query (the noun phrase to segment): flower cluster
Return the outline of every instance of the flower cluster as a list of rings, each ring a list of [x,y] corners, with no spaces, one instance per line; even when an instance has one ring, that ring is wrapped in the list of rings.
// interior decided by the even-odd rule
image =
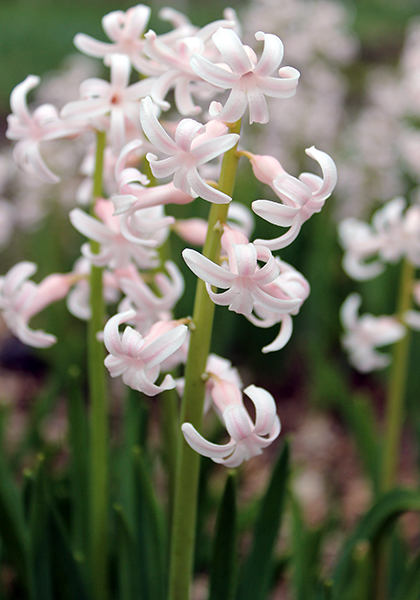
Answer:
[[[372,279],[384,272],[386,265],[403,260],[415,267],[420,266],[420,206],[412,205],[407,208],[405,199],[399,197],[390,201],[374,213],[370,224],[352,217],[342,220],[338,225],[339,240],[344,250],[343,267],[349,276],[360,281]],[[419,329],[418,312],[411,310],[395,317],[389,316],[375,317],[369,314],[358,317],[358,310],[362,301],[360,294],[351,294],[344,303],[341,310],[341,319],[345,332],[342,341],[344,348],[349,352],[350,361],[359,371],[366,372],[387,366],[390,361],[389,356],[377,352],[374,348],[391,344],[401,339],[406,333],[405,325]],[[418,293],[413,290],[414,296],[418,300]]]
[[[76,47],[89,56],[102,59],[110,71],[109,81],[91,76],[81,82],[78,98],[69,98],[60,109],[45,103],[32,110],[27,103],[27,95],[41,80],[31,75],[13,91],[7,136],[16,142],[13,156],[20,167],[30,175],[52,185],[60,179],[45,159],[49,141],[72,141],[84,146],[82,171],[85,178],[74,197],[81,205],[91,203],[90,212],[73,204],[68,215],[73,226],[90,241],[81,246],[81,257],[70,274],[49,276],[38,287],[27,279],[37,268],[29,262],[16,265],[0,282],[0,308],[11,331],[26,343],[45,347],[55,342],[54,336],[29,329],[29,319],[49,304],[66,296],[70,312],[83,319],[91,318],[89,275],[92,269],[102,269],[104,299],[111,315],[100,334],[109,353],[104,363],[112,377],[121,377],[125,384],[152,397],[175,386],[181,391],[184,383],[167,373],[186,362],[190,334],[197,326],[189,317],[174,319],[174,307],[184,291],[184,280],[175,262],[161,259],[171,230],[195,245],[203,245],[208,223],[197,218],[177,220],[164,212],[168,204],[188,205],[199,198],[216,205],[229,205],[226,222],[217,223],[221,237],[220,260],[186,247],[182,253],[185,263],[205,284],[210,301],[243,315],[257,327],[281,326],[273,342],[263,348],[263,352],[278,351],[286,345],[292,335],[292,320],[309,294],[310,287],[303,275],[272,252],[291,244],[308,218],[320,211],[337,183],[335,164],[326,153],[311,146],[306,153],[319,163],[323,176],[303,172],[298,178],[288,174],[274,156],[257,156],[242,148],[236,155],[249,158],[256,177],[273,191],[277,200],[257,200],[252,203],[253,214],[287,230],[273,240],[251,240],[254,216],[213,180],[225,153],[234,153],[241,140],[239,122],[243,117],[250,123],[266,124],[270,118],[267,98],[285,99],[294,96],[300,75],[294,67],[282,67],[283,43],[275,34],[258,31],[254,39],[263,44],[260,56],[241,40],[239,23],[233,10],[225,10],[224,18],[199,29],[179,12],[165,8],[159,15],[173,26],[171,31],[160,36],[148,28],[151,8],[140,4],[124,12],[116,10],[103,18],[103,28],[111,42],[101,42],[81,33],[74,38]],[[221,447],[206,441],[191,423],[183,423],[182,430],[187,443],[198,452],[232,468],[260,453],[281,433],[274,399],[269,392],[250,384],[244,391],[256,408],[255,422],[251,419],[243,403],[240,376],[228,360],[210,354],[203,377],[207,378],[205,412],[213,407],[232,439]],[[177,109],[180,118],[163,121],[162,110]]]

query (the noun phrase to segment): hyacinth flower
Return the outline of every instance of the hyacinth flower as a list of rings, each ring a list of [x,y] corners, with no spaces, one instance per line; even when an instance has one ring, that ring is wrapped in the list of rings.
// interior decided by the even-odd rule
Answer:
[[[92,266],[89,260],[81,256],[74,265],[72,273],[77,277],[76,282],[68,294],[66,300],[67,307],[70,313],[82,320],[90,320],[92,312],[90,304],[90,287],[88,281]],[[106,269],[103,272],[103,297],[106,304],[115,304],[121,296],[117,278],[115,274]]]
[[[142,335],[129,326],[126,327],[123,334],[119,334],[119,325],[135,317],[135,311],[130,310],[123,313],[119,313],[110,318],[104,329],[104,342],[109,354],[105,360],[105,365],[113,378],[121,376],[126,385],[149,396],[154,396],[165,390],[175,388],[175,380],[167,374],[160,385],[154,385],[161,371],[161,363],[173,354],[184,342],[188,332],[188,327],[178,321],[163,321],[155,323],[146,335]]]
[[[26,97],[30,90],[39,85],[41,79],[34,75],[29,75],[25,80],[16,86],[12,92],[10,99],[12,114],[7,117],[8,126],[6,138],[17,141],[13,149],[13,157],[16,163],[28,174],[36,177],[44,182],[53,184],[59,182],[60,178],[49,169],[42,157],[40,150],[40,142],[56,140],[73,136],[81,132],[85,127],[85,122],[80,117],[73,123],[62,120],[59,116],[56,107],[50,104],[44,104],[35,109],[32,114],[28,109]]]
[[[126,145],[122,150],[115,166],[115,177],[119,191],[111,197],[115,210],[114,215],[121,215],[120,223],[121,231],[130,240],[135,234],[131,222],[136,212],[148,208],[163,206],[170,203],[185,204],[192,202],[195,198],[174,187],[172,182],[158,186],[146,187],[150,183],[147,177],[136,168],[126,166],[131,156],[137,150],[145,146],[141,140],[134,140]]]
[[[130,122],[138,132],[140,127],[138,113],[139,101],[150,93],[152,83],[150,78],[129,85],[131,68],[128,57],[121,54],[111,54],[106,61],[111,70],[110,77],[110,82],[97,78],[91,78],[84,81],[80,87],[80,100],[67,103],[61,111],[61,116],[66,119],[88,119],[100,129],[109,128],[108,136],[114,152],[118,153],[126,143],[128,122]],[[100,120],[109,115],[109,125]]]
[[[160,215],[161,211],[158,207],[159,214],[155,218],[143,219],[139,225],[137,233],[140,234],[140,225],[143,229],[143,236],[138,235],[134,240],[129,240],[122,235],[119,225],[119,217],[113,215],[113,205],[111,201],[99,198],[95,204],[95,213],[98,219],[89,215],[84,211],[77,208],[72,210],[69,215],[71,222],[76,229],[88,238],[97,242],[101,245],[100,251],[96,254],[91,251],[89,244],[83,244],[81,253],[96,266],[101,267],[107,266],[112,269],[123,269],[129,266],[133,260],[141,268],[152,268],[158,265],[157,253],[155,247],[166,238],[168,226],[173,222],[173,217],[167,217]]]
[[[224,381],[222,386],[215,385],[212,396],[219,409],[225,426],[231,438],[227,444],[222,445],[214,444],[202,437],[190,423],[182,423],[182,431],[185,439],[191,448],[203,456],[211,458],[214,462],[222,464],[230,468],[238,467],[243,462],[262,453],[263,449],[269,446],[279,435],[281,428],[280,421],[277,415],[275,402],[271,394],[264,389],[251,385],[243,391],[251,400],[255,407],[256,415],[254,424],[242,402],[242,395],[240,390],[233,384]]]
[[[216,264],[193,249],[185,249],[182,255],[189,268],[201,279],[206,282],[207,292],[214,303],[219,305],[228,306],[230,310],[249,317],[256,306],[260,306],[266,310],[279,313],[290,312],[296,309],[300,303],[300,299],[292,299],[284,293],[281,298],[271,294],[269,286],[279,275],[279,266],[268,248],[257,244],[249,243],[247,239],[241,232],[225,227],[221,243],[228,258],[228,268]],[[226,292],[218,293],[212,291],[211,286],[226,289]],[[263,267],[259,268],[258,261],[266,263]]]
[[[338,225],[339,242],[345,251],[342,262],[343,268],[348,275],[354,279],[361,281],[370,279],[375,277],[384,271],[385,266],[383,262],[379,260],[369,260],[378,253],[382,245],[382,241],[377,235],[369,224],[358,219],[349,217],[341,221]]]
[[[276,261],[280,272],[278,277],[267,286],[271,294],[276,297],[287,297],[299,299],[300,303],[297,308],[289,312],[280,313],[266,310],[258,305],[254,306],[254,312],[246,318],[257,327],[268,328],[278,323],[281,324],[279,332],[274,341],[262,348],[262,353],[267,353],[280,350],[285,346],[290,339],[293,331],[293,326],[292,315],[298,314],[301,306],[310,294],[310,286],[307,280],[295,269],[292,266],[276,257]]]
[[[169,136],[160,124],[155,115],[151,98],[146,98],[141,102],[140,117],[143,130],[150,141],[157,149],[169,157],[161,160],[149,152],[146,157],[149,162],[153,175],[159,179],[173,175],[173,185],[194,198],[199,196],[213,203],[228,203],[231,199],[228,195],[212,187],[203,180],[198,171],[199,167],[219,156],[234,147],[239,139],[239,135],[226,133],[227,129],[219,123],[215,126],[210,123],[205,126],[193,119],[182,119],[176,129],[174,140]]]
[[[212,405],[218,410],[217,406],[213,401],[213,391],[215,390],[216,382],[219,386],[223,382],[227,382],[239,390],[243,389],[243,384],[237,368],[233,367],[231,361],[212,353],[208,357],[205,371],[206,383],[206,387],[204,403],[204,413],[206,414]],[[176,388],[181,398],[183,396],[185,381],[183,377],[176,380]],[[221,416],[220,410],[218,415]]]
[[[283,44],[277,36],[260,32],[255,33],[255,38],[259,41],[264,41],[264,49],[259,61],[252,49],[243,45],[237,34],[231,29],[220,27],[212,37],[213,41],[223,58],[226,65],[213,64],[203,56],[196,54],[192,56],[190,63],[193,70],[205,81],[223,90],[231,89],[230,96],[222,109],[220,103],[211,103],[210,108],[210,115],[226,122],[238,122],[249,106],[249,123],[267,123],[269,119],[269,113],[265,96],[280,98],[288,98],[295,94],[300,73],[292,67],[283,67],[278,72],[280,78],[272,77],[273,73],[277,70],[283,58]]]
[[[306,154],[317,161],[320,165],[323,173],[323,178],[310,173],[302,173],[296,178],[286,173],[281,165],[272,157],[250,155],[255,176],[262,181],[270,184],[282,203],[269,200],[257,200],[252,203],[252,210],[258,215],[273,224],[284,227],[289,227],[288,231],[280,237],[270,240],[256,239],[255,243],[262,244],[273,250],[279,250],[289,245],[297,237],[304,222],[308,220],[314,213],[320,212],[326,200],[331,194],[335,187],[337,180],[337,170],[334,162],[329,155],[313,147],[306,149]]]
[[[151,8],[145,5],[138,5],[129,9],[125,13],[119,10],[113,11],[102,18],[102,25],[105,32],[112,43],[107,43],[101,42],[85,34],[80,33],[75,36],[74,41],[75,46],[82,52],[90,56],[104,58],[111,54],[122,54],[127,55],[135,69],[143,73],[147,73],[150,69],[150,62],[143,54],[144,38],[142,37],[147,27],[150,18]]]
[[[415,330],[420,331],[420,312],[416,310],[411,309],[406,311],[403,316],[404,323],[410,327]],[[414,286],[413,293],[413,297],[416,304],[420,306],[420,282],[417,282]]]
[[[420,266],[420,210],[418,206],[412,205],[404,212],[407,202],[402,198],[398,197],[388,202],[373,214],[371,225],[355,218],[348,218],[341,221],[338,228],[340,242],[345,252],[343,259],[343,269],[353,278],[359,280],[366,280],[375,277],[384,271],[386,263],[394,263],[404,258],[413,265]],[[375,260],[370,260],[375,256]]]
[[[133,266],[121,275],[116,274],[120,288],[126,296],[119,305],[118,309],[121,313],[130,310],[135,310],[135,316],[130,322],[142,333],[147,331],[157,321],[169,321],[172,317],[171,311],[184,292],[184,280],[181,273],[175,263],[167,260],[164,265],[167,275],[162,272],[156,273],[153,279],[153,283],[158,293],[154,292]]]
[[[382,242],[379,255],[382,260],[389,263],[394,263],[404,257],[413,265],[420,266],[420,207],[415,205],[409,206],[404,214],[407,204],[405,198],[398,197],[388,202],[373,215],[372,222],[373,228]]]
[[[385,368],[390,362],[390,356],[376,351],[376,347],[385,346],[396,342],[403,338],[406,333],[406,329],[396,318],[388,316],[376,317],[370,314],[359,316],[358,312],[362,301],[360,294],[352,293],[345,301],[340,310],[340,318],[345,331],[342,341],[343,346],[349,354],[349,359],[352,365],[358,370],[365,373],[373,370]]]
[[[82,52],[90,56],[105,58],[111,54],[117,53],[127,55],[132,65],[138,72],[148,76],[160,74],[163,70],[160,64],[151,60],[144,52],[145,40],[144,36],[150,17],[151,10],[149,6],[140,4],[124,12],[120,10],[113,11],[103,17],[102,22],[103,29],[112,43],[101,42],[85,34],[77,34],[74,39],[75,46]],[[162,36],[165,40],[173,42],[184,36],[193,35],[196,30],[185,15],[171,8],[163,8],[159,14],[160,18],[171,23],[177,29]]]
[[[0,277],[0,308],[4,320],[7,326],[16,337],[25,344],[39,348],[46,348],[56,343],[57,339],[54,335],[46,333],[41,330],[34,331],[29,326],[30,319],[51,304],[65,297],[76,280],[74,274],[52,274],[48,276],[38,285],[28,280],[37,270],[36,264],[25,261],[17,264],[4,276]]]
[[[213,44],[209,47],[208,41],[219,27],[232,28],[237,27],[237,20],[216,21],[207,25],[189,36],[185,36],[173,43],[164,36],[157,36],[155,32],[151,30],[146,33],[144,51],[149,57],[164,68],[164,72],[155,79],[151,94],[153,100],[164,110],[168,110],[171,104],[165,100],[170,89],[174,88],[174,100],[179,113],[184,116],[194,115],[201,112],[202,108],[194,103],[193,94],[203,94],[207,97],[218,92],[218,89],[203,81],[192,68],[190,64],[191,57],[198,54],[210,59],[218,60],[220,56]]]
[[[203,246],[205,241],[208,225],[207,221],[200,218],[191,218],[189,219],[177,219],[172,228],[179,236],[187,242],[197,246]],[[255,226],[255,222],[251,211],[245,206],[237,202],[233,201],[229,204],[228,213],[227,225],[232,228],[240,231],[248,238],[249,238]]]

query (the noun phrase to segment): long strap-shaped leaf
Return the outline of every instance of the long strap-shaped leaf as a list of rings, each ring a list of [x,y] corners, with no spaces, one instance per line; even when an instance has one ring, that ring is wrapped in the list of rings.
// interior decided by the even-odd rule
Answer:
[[[293,596],[294,600],[308,600],[315,597],[316,592],[319,585],[318,578],[320,569],[319,560],[319,550],[323,532],[322,527],[310,528],[306,527],[304,521],[301,509],[297,501],[292,494],[292,554],[290,560],[292,569]]]
[[[142,449],[136,446],[133,450],[136,484],[136,496],[137,516],[136,520],[137,532],[136,536],[140,554],[140,583],[142,587],[142,593],[145,600],[149,598],[153,600],[163,600],[165,592],[165,566],[166,553],[164,545],[163,524],[163,511],[156,497],[149,470]]]
[[[420,553],[416,555],[416,556],[408,568],[405,576],[402,580],[395,600],[418,600],[420,597]]]
[[[362,519],[359,525],[346,542],[342,551],[340,560],[337,565],[333,579],[333,600],[341,600],[348,586],[351,579],[354,563],[354,550],[361,541],[366,540],[373,546],[376,542],[383,531],[404,512],[411,511],[420,511],[420,492],[411,490],[399,489],[391,492],[381,497]]]
[[[226,483],[224,492],[219,509],[217,518],[212,557],[209,600],[232,600],[234,593],[234,587],[236,571],[236,500],[235,481],[234,474],[229,474]]]
[[[3,541],[3,547],[9,557],[12,561],[22,580],[26,584],[29,599],[33,597],[31,570],[29,566],[29,533],[25,524],[24,513],[20,494],[9,472],[6,463],[0,454],[0,535]]]
[[[238,600],[263,600],[269,587],[273,564],[273,553],[281,522],[286,495],[289,472],[289,449],[286,441],[283,447],[266,492],[262,500],[254,531],[252,548],[241,572],[237,596]]]

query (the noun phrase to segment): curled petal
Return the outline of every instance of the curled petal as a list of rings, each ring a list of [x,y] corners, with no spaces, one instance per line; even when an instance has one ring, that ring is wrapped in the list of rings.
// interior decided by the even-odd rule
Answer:
[[[256,416],[254,432],[259,435],[265,435],[269,434],[273,426],[276,415],[276,405],[273,397],[269,392],[262,388],[256,387],[255,385],[251,385],[244,389],[244,393],[252,400],[256,410]]]
[[[287,344],[291,337],[293,329],[293,325],[292,318],[289,314],[283,314],[281,321],[281,326],[278,334],[275,339],[271,343],[261,349],[263,353],[267,353],[277,351],[283,348]]]
[[[165,131],[158,121],[154,113],[152,99],[148,97],[142,100],[140,104],[140,118],[143,130],[145,134],[153,145],[166,154],[172,155],[178,152],[178,149],[175,143]]]
[[[232,452],[235,446],[235,441],[233,440],[224,445],[220,445],[212,443],[203,438],[190,423],[183,423],[181,427],[185,440],[193,450],[202,455],[211,458],[223,458],[229,456]]]
[[[195,250],[189,249],[185,249],[182,253],[185,262],[197,277],[215,286],[223,289],[229,287],[235,279],[235,275],[211,261]]]

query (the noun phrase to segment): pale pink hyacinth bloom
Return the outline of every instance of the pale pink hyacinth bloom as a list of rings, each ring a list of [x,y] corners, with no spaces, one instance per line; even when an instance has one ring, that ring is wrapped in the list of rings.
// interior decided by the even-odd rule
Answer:
[[[173,175],[173,183],[175,187],[195,198],[199,196],[211,202],[218,203],[228,203],[231,199],[228,195],[214,188],[205,182],[198,172],[198,168],[234,147],[239,139],[239,135],[226,133],[227,127],[219,123],[210,122],[205,126],[193,119],[182,119],[176,128],[175,141],[169,136],[157,120],[153,110],[153,104],[151,98],[146,98],[141,102],[140,113],[141,123],[145,134],[157,149],[169,157],[159,161],[154,154],[149,153],[146,157],[149,162],[153,175],[159,179]]]
[[[394,263],[404,258],[416,266],[420,266],[420,206],[412,205],[404,212],[407,203],[404,198],[397,197],[387,203],[380,209],[374,213],[371,225],[357,219],[351,218],[345,219],[338,225],[338,230],[340,242],[345,252],[343,259],[343,267],[350,276],[358,280],[365,280],[375,277],[384,271],[386,263]],[[366,263],[375,255],[376,259]]]
[[[404,323],[410,327],[415,330],[420,331],[420,312],[412,309],[405,312],[403,318]],[[417,305],[420,305],[420,282],[417,282],[414,286],[413,292],[413,296],[415,301]]]
[[[372,279],[380,274],[384,271],[385,266],[383,262],[379,260],[369,260],[378,253],[382,245],[382,239],[377,235],[369,224],[353,217],[349,217],[341,221],[338,225],[338,234],[340,243],[344,250],[344,254],[342,263],[344,271],[352,278],[360,281]]]
[[[12,112],[7,118],[8,126],[6,137],[17,142],[13,150],[13,157],[16,163],[27,173],[38,178],[42,181],[51,184],[59,182],[60,178],[48,168],[39,151],[41,142],[55,140],[76,135],[84,129],[86,123],[82,123],[80,118],[78,122],[70,123],[61,119],[55,106],[51,104],[42,104],[31,113],[28,108],[26,98],[28,93],[40,83],[40,77],[30,74],[26,79],[15,87],[11,94],[10,101]]]
[[[151,12],[150,6],[142,5],[137,5],[124,12],[120,10],[113,11],[102,18],[102,25],[105,32],[112,43],[101,42],[85,34],[80,33],[75,36],[74,41],[75,46],[82,52],[90,56],[104,58],[111,54],[123,54],[127,56],[136,70],[149,75],[154,73],[154,69],[151,69],[150,60],[143,55],[143,49],[145,41],[143,35],[148,24]]]
[[[155,248],[167,236],[167,229],[173,221],[173,217],[159,216],[155,219],[144,219],[138,226],[138,237],[129,240],[122,235],[119,222],[119,217],[113,214],[114,209],[111,201],[99,198],[95,204],[95,213],[98,219],[89,215],[84,211],[78,208],[73,209],[69,215],[71,223],[81,233],[90,239],[98,242],[101,246],[100,251],[96,254],[91,251],[89,244],[83,244],[81,253],[96,266],[101,267],[107,266],[112,269],[124,269],[133,261],[141,268],[152,268],[158,265],[158,257]],[[142,226],[143,231],[139,232]],[[158,212],[161,208],[157,207]]]
[[[138,132],[140,128],[138,113],[140,100],[149,94],[152,84],[150,78],[129,85],[131,68],[128,57],[121,54],[110,54],[107,60],[111,69],[110,82],[97,78],[91,78],[84,81],[80,87],[80,93],[81,99],[67,104],[62,108],[61,117],[68,119],[88,119],[97,124],[99,129],[104,129],[104,124],[94,120],[109,115],[109,140],[115,152],[119,152],[126,143],[128,123],[132,123]]]
[[[280,313],[290,312],[296,309],[300,303],[300,299],[292,299],[285,295],[281,298],[272,295],[269,285],[279,276],[279,267],[270,250],[264,246],[251,243],[241,232],[225,227],[221,242],[222,247],[228,258],[228,264],[224,266],[219,266],[193,249],[185,249],[182,255],[189,268],[193,271],[196,276],[205,281],[208,294],[214,303],[224,306],[228,306],[230,310],[249,317],[256,305],[270,311]],[[211,285],[227,291],[220,293],[212,292]],[[258,261],[266,263],[263,267],[259,268]]]
[[[221,413],[218,408],[213,402],[212,394],[215,388],[215,383],[227,382],[234,385],[239,391],[244,387],[238,371],[229,360],[212,353],[208,357],[206,365],[205,374],[208,378],[205,385],[204,413],[206,414],[212,405],[213,404],[221,418]],[[181,398],[184,392],[185,378],[180,378],[176,380],[176,388]]]
[[[194,115],[201,112],[201,107],[195,104],[193,94],[202,94],[214,96],[219,90],[201,79],[191,67],[190,62],[192,56],[197,54],[204,55],[211,60],[220,56],[212,43],[209,50],[208,41],[216,30],[221,26],[228,28],[234,28],[238,25],[236,19],[217,21],[210,23],[193,34],[176,40],[175,44],[168,44],[164,36],[157,36],[155,32],[151,30],[146,33],[144,51],[154,61],[164,67],[164,71],[154,82],[151,94],[154,101],[164,110],[168,110],[171,104],[165,100],[170,89],[174,87],[174,100],[179,113],[184,116]]]
[[[75,275],[76,283],[67,295],[66,302],[67,307],[70,313],[81,320],[89,320],[91,317],[90,292],[89,278],[91,270],[91,264],[89,260],[84,257],[80,257],[74,265],[72,273]],[[106,269],[103,272],[103,296],[106,304],[113,304],[117,302],[121,295],[117,278],[113,272]]]
[[[207,60],[204,56],[194,55],[190,62],[192,68],[202,79],[223,90],[231,89],[229,97],[223,109],[219,103],[211,103],[210,108],[210,114],[226,122],[238,122],[249,106],[249,123],[267,123],[269,119],[269,113],[265,96],[280,98],[288,98],[295,94],[300,73],[292,67],[283,67],[278,72],[280,78],[272,77],[273,73],[277,70],[283,58],[283,44],[277,36],[260,32],[255,33],[255,38],[259,41],[264,41],[264,49],[259,61],[251,47],[244,46],[236,33],[230,29],[220,27],[212,37],[215,44],[226,64],[218,65]]]
[[[378,352],[375,348],[392,344],[403,338],[406,332],[405,327],[396,318],[389,316],[376,317],[370,314],[359,316],[358,312],[362,299],[359,294],[353,292],[345,301],[340,310],[340,318],[345,331],[342,341],[342,345],[348,353],[350,363],[358,370],[364,373],[383,368],[389,365],[391,359],[390,355]]]
[[[420,266],[420,205],[410,205],[404,213],[407,203],[405,199],[401,197],[397,197],[387,203],[373,215],[372,221],[372,225],[375,231],[382,242],[379,252],[379,256],[384,262],[394,263],[404,257],[415,266]]]
[[[129,310],[123,313],[119,313],[110,318],[104,329],[104,343],[109,353],[104,362],[112,378],[122,376],[123,382],[130,387],[149,396],[154,396],[163,391],[175,388],[175,382],[171,375],[166,375],[161,384],[157,386],[155,383],[161,371],[161,363],[178,350],[185,340],[188,332],[188,327],[175,321],[161,321],[154,324],[146,335],[142,335],[129,326],[126,327],[123,334],[119,334],[119,325],[133,318],[136,311]]]
[[[305,277],[290,265],[276,257],[276,261],[279,267],[280,274],[272,283],[267,286],[271,294],[275,297],[287,297],[299,299],[300,303],[297,308],[292,311],[281,314],[267,310],[257,305],[254,308],[254,313],[248,316],[248,320],[256,326],[263,328],[268,328],[278,323],[281,324],[279,332],[274,341],[262,348],[262,353],[267,353],[280,350],[287,344],[291,337],[293,329],[292,315],[298,314],[301,306],[310,294],[310,286]]]
[[[28,280],[37,270],[36,264],[25,261],[17,264],[4,276],[0,277],[0,308],[4,320],[7,326],[16,337],[25,344],[35,347],[44,348],[51,346],[57,341],[56,337],[41,330],[33,331],[28,324],[31,318],[49,305],[65,297],[75,281],[74,274],[52,274],[48,276],[38,285]]]
[[[111,54],[118,53],[127,55],[135,69],[139,72],[146,75],[155,75],[162,72],[161,65],[149,59],[144,52],[145,39],[144,34],[150,18],[151,10],[149,6],[140,4],[128,9],[125,13],[119,10],[113,11],[103,17],[102,22],[103,29],[112,43],[104,43],[84,34],[77,34],[74,39],[74,43],[79,50],[91,56],[104,58]],[[165,40],[173,42],[182,37],[192,35],[196,30],[185,15],[171,8],[162,8],[159,13],[160,18],[171,23],[177,29],[161,36]]]
[[[198,433],[194,427],[189,423],[182,424],[182,431],[185,439],[192,449],[202,455],[210,458],[215,462],[230,468],[238,467],[243,462],[262,453],[263,449],[269,446],[279,435],[281,428],[280,421],[277,415],[275,402],[271,394],[262,388],[250,385],[243,391],[251,400],[255,407],[256,415],[255,424],[251,419],[242,401],[242,394],[236,386],[223,381],[223,386],[218,389],[216,384],[213,393],[213,401],[218,404],[224,424],[231,438],[227,444],[221,445],[211,443]]]
[[[296,178],[286,173],[281,165],[273,157],[253,156],[251,161],[256,177],[262,181],[270,184],[283,203],[267,200],[257,200],[252,203],[252,210],[258,215],[273,224],[284,227],[289,227],[288,231],[280,237],[270,240],[256,239],[255,243],[264,245],[273,250],[278,250],[287,246],[297,237],[304,222],[308,220],[314,213],[320,212],[326,200],[331,194],[337,182],[337,170],[334,162],[329,155],[312,147],[305,151],[307,155],[316,160],[322,168],[323,178],[310,173],[302,173]]]
[[[133,266],[121,276],[116,273],[120,288],[126,296],[118,306],[118,312],[124,312],[130,309],[135,311],[135,315],[130,322],[142,333],[147,332],[156,321],[168,321],[172,319],[172,310],[184,291],[184,280],[180,271],[175,263],[167,260],[164,264],[167,274],[161,272],[154,274],[153,283],[158,293],[154,292]]]
[[[134,167],[126,167],[127,163],[133,153],[140,148],[144,147],[144,143],[140,140],[134,140],[124,146],[116,163],[115,170],[115,178],[117,182],[118,190],[118,194],[113,195],[111,199],[115,209],[115,215],[121,215],[120,225],[122,233],[130,240],[133,233],[131,223],[136,212],[144,209],[172,203],[179,204],[186,204],[194,201],[193,197],[174,187],[172,182],[160,186],[145,187],[150,183],[146,176]]]
[[[172,228],[182,239],[191,244],[198,246],[203,246],[205,242],[208,226],[207,220],[199,218],[191,218],[189,219],[177,219]],[[240,203],[233,201],[229,204],[228,212],[227,225],[232,228],[237,229],[249,238],[254,228],[255,224],[254,218],[252,213],[247,207]]]

